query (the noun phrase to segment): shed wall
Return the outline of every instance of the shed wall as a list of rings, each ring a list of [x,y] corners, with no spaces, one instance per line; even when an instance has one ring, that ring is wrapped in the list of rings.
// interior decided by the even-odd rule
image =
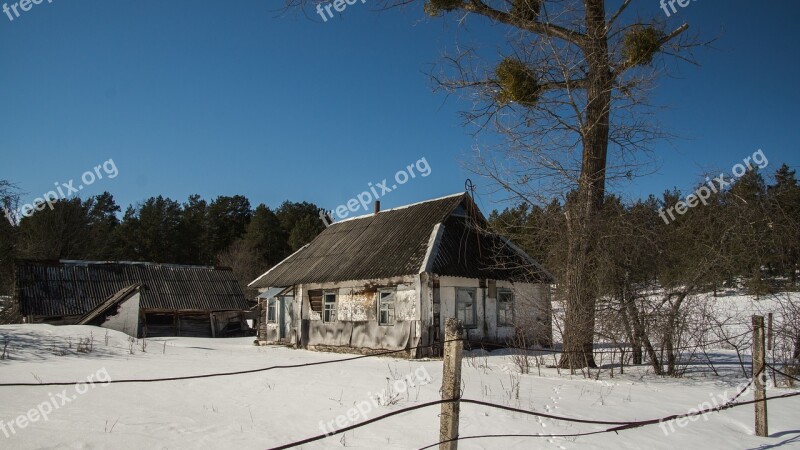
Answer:
[[[139,291],[124,301],[118,304],[115,313],[105,316],[104,321],[98,326],[122,332],[133,336],[137,336],[139,332],[140,296]]]

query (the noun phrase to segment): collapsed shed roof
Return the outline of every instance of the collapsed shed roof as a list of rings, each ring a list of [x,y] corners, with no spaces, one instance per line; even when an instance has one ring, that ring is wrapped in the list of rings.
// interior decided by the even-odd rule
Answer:
[[[21,260],[16,262],[15,292],[23,315],[56,316],[83,315],[105,302],[120,291],[133,285],[140,285],[147,287],[141,291],[140,307],[144,309],[179,311],[206,311],[245,310],[250,307],[231,269],[223,268],[132,262],[50,261]]]

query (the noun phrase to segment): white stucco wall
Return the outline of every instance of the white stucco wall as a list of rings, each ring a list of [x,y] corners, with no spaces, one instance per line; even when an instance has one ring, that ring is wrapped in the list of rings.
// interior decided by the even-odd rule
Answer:
[[[459,287],[476,289],[476,327],[467,330],[470,339],[486,339],[502,342],[515,336],[515,328],[511,326],[498,327],[497,322],[497,299],[489,296],[489,287],[483,288],[479,287],[479,280],[453,277],[440,277],[439,281],[440,297],[440,321],[439,326],[443,329],[447,318],[456,317],[456,292]],[[531,331],[538,336],[550,336],[549,306],[548,287],[544,285],[525,283],[514,283],[503,281],[496,281],[498,289],[510,289],[514,295],[514,324]]]
[[[386,279],[376,279],[335,283],[309,284],[298,286],[296,294],[296,309],[298,313],[295,328],[300,331],[303,319],[310,320],[308,345],[348,346],[358,348],[385,349],[395,350],[417,345],[420,334],[420,302],[418,277],[409,276]],[[332,323],[323,323],[321,313],[310,310],[308,294],[312,290],[335,291],[337,295],[337,320]],[[391,325],[378,325],[378,291],[385,288],[395,288],[395,323]]]
[[[396,321],[420,321],[420,307],[417,277],[400,277],[402,278],[378,279],[335,283],[313,284],[302,285],[302,297],[307,303],[308,299],[307,294],[309,290],[337,291],[337,321],[377,321],[377,290],[384,288],[396,288],[395,305]],[[314,321],[322,321],[321,313],[308,310],[306,317]]]

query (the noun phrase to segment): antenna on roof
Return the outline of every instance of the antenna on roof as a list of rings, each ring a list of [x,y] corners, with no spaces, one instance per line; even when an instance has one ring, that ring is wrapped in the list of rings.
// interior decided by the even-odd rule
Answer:
[[[476,188],[474,184],[468,177],[465,182],[465,190],[471,199],[471,203],[468,207],[469,210],[468,213],[472,222],[472,224],[475,228],[476,232],[476,240],[479,256],[482,257],[482,254],[479,225],[476,218],[475,197],[475,192]]]
[[[474,193],[476,188],[471,179],[467,178],[465,182],[465,191],[469,193],[473,199],[474,201]]]

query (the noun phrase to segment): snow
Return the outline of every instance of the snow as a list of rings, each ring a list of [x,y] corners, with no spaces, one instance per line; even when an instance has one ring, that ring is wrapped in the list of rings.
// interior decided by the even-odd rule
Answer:
[[[339,360],[353,356],[253,345],[252,338],[218,339],[182,338],[150,339],[131,343],[127,335],[88,326],[0,325],[0,353],[7,339],[7,359],[0,361],[0,383],[39,382],[100,380],[91,385],[0,387],[0,418],[6,426],[31,409],[58,398],[63,389],[75,398],[34,422],[6,437],[0,429],[0,448],[18,449],[41,448],[219,448],[264,449],[324,433],[319,425],[346,421],[347,425],[410,406],[440,398],[442,361],[373,357],[344,362],[223,377],[166,382],[106,385],[103,380],[159,378],[254,369],[263,367]],[[650,419],[686,412],[706,402],[717,405],[736,394],[737,386],[744,382],[734,351],[722,349],[711,352],[716,364],[729,368],[718,377],[701,370],[679,379],[655,377],[646,366],[626,367],[624,376],[604,369],[598,380],[542,367],[521,376],[506,351],[468,353],[463,363],[464,397],[562,416],[601,420],[622,421]],[[705,416],[682,426],[666,425],[577,438],[500,438],[465,440],[458,445],[461,449],[530,448],[579,449],[706,448],[800,448],[800,397],[769,402],[770,438],[758,438],[753,435],[753,407],[745,406]],[[418,448],[438,442],[438,405],[404,414],[301,447],[305,449],[331,448],[394,449]],[[608,426],[562,422],[468,404],[461,404],[460,436],[491,434],[567,434],[604,429]],[[745,316],[766,303],[734,296],[720,299],[727,312],[737,310]],[[360,406],[366,411],[353,422],[345,417]],[[778,395],[791,390],[771,388],[768,395]],[[80,352],[77,347],[91,342],[91,351]],[[382,392],[383,398],[372,403],[370,397]],[[552,365],[553,357],[546,355],[545,362]]]

